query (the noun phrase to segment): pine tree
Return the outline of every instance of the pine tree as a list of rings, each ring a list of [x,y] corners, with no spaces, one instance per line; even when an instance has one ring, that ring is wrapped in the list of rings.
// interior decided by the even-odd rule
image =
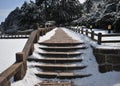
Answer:
[[[80,0],[36,0],[36,4],[39,6],[42,6],[44,14],[46,15],[46,21],[50,20],[54,20],[58,23],[68,23],[75,19],[79,18],[81,15],[81,11],[82,7],[79,1]]]
[[[86,7],[85,11],[88,13],[90,13],[90,12],[92,5],[93,5],[91,0],[86,0],[85,5],[85,9]]]

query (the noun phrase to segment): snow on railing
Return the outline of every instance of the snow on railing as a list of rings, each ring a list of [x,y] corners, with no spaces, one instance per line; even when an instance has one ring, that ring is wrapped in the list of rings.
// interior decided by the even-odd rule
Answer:
[[[14,77],[14,81],[22,80],[24,77],[26,73],[27,67],[27,60],[28,56],[29,56],[33,53],[34,49],[34,43],[35,43],[39,40],[39,36],[45,35],[45,33],[46,33],[54,28],[54,27],[52,28],[39,28],[36,30],[32,32],[25,45],[22,51],[23,52],[20,52],[16,53],[16,62],[3,72],[0,74],[0,86],[11,86],[10,80],[13,76]]]
[[[24,34],[26,35],[11,35],[5,34],[1,34],[0,37],[0,39],[16,39],[20,38],[18,39],[22,38],[21,39],[25,38],[29,38],[30,35]]]
[[[113,37],[120,37],[120,33],[116,33],[106,34],[99,33],[95,33],[95,31],[82,28],[78,28],[70,27],[69,28],[74,31],[79,33],[84,34],[92,39],[92,40],[97,41],[98,44],[101,45],[101,43],[116,43],[120,42],[120,40],[119,40]],[[107,37],[106,38],[106,39],[103,38]],[[108,37],[110,38],[107,38]]]

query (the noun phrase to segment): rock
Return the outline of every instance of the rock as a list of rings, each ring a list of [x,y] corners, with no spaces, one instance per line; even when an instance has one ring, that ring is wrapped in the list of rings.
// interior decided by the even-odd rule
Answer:
[[[16,25],[20,23],[19,22],[18,20],[20,19],[20,14],[19,16],[20,12],[20,11],[18,7],[13,11],[11,12],[5,20],[5,22],[3,23],[4,29],[5,32],[8,28],[12,28],[15,29],[14,25],[15,27],[15,23]]]

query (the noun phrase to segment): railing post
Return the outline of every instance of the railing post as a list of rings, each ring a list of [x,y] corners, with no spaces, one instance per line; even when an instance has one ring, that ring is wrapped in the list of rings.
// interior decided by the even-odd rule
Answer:
[[[78,29],[78,33],[80,33],[80,29]]]
[[[4,34],[3,37],[4,38],[5,38]]]
[[[86,30],[86,34],[88,37],[88,30]]]
[[[46,34],[47,28],[45,28],[44,31],[44,36]]]
[[[94,37],[94,31],[92,31],[91,34],[91,38],[93,41]]]
[[[24,77],[26,73],[27,67],[27,63],[26,59],[25,54],[24,52],[18,52],[20,53],[16,53],[16,63],[22,62],[23,63],[21,67],[20,66],[20,70],[15,74],[14,79],[15,81],[22,80]]]
[[[37,31],[36,38],[38,42],[40,34],[39,30],[38,29]]]
[[[75,28],[73,28],[74,33],[75,32]]]
[[[77,33],[79,33],[79,29],[77,27]]]
[[[33,29],[36,30],[39,28],[39,23],[34,23],[33,25]]]
[[[30,49],[29,55],[32,55],[34,50],[34,45],[33,43]]]
[[[75,32],[77,32],[77,28],[76,27]]]
[[[40,31],[36,30],[36,35],[34,41],[34,43],[37,43],[39,39],[39,32]]]
[[[44,36],[46,33],[46,29],[48,28],[44,28]]]
[[[0,86],[11,86],[10,81],[5,78],[7,77],[0,77]]]
[[[41,29],[41,36],[43,36],[43,29]]]
[[[15,33],[14,38],[16,38],[16,34]]]
[[[43,31],[43,35],[45,35],[45,29],[47,28],[44,28]]]
[[[28,35],[26,33],[25,37],[28,38]]]
[[[98,44],[101,45],[102,37],[102,33],[98,33]]]
[[[81,28],[81,34],[83,34],[83,28]]]
[[[42,36],[42,30],[40,28],[39,33],[39,35]]]

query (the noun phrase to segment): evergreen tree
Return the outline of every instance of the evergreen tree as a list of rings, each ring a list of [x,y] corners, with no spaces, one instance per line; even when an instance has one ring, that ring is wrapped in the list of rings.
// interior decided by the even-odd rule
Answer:
[[[85,5],[84,3],[86,10],[85,8],[86,13],[90,13],[91,8],[93,4],[91,0],[86,0]]]
[[[36,4],[39,6],[42,6],[44,14],[46,15],[46,21],[50,20],[54,20],[58,23],[68,23],[75,19],[79,18],[81,15],[81,11],[82,7],[79,1],[80,0],[36,0]]]

